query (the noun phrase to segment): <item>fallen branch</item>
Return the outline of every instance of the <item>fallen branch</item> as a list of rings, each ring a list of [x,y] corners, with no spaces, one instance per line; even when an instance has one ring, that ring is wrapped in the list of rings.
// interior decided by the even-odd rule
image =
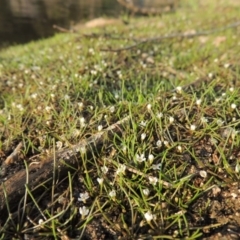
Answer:
[[[204,31],[200,31],[192,33],[177,33],[169,34],[157,37],[143,39],[143,40],[136,43],[132,45],[121,48],[113,49],[107,49],[103,48],[99,50],[104,51],[116,52],[128,50],[138,47],[138,46],[146,43],[157,42],[167,39],[182,38],[192,38],[202,36],[210,35],[215,33],[222,32],[228,29],[234,28],[238,28],[236,27],[240,26],[240,21],[238,21],[223,27],[209,30]],[[136,40],[136,38],[133,39]]]
[[[124,127],[129,123],[130,117],[128,116],[123,119],[110,126],[104,130],[93,135],[85,140],[81,140],[78,144],[68,148],[60,150],[54,154],[56,156],[52,156],[43,161],[40,167],[36,164],[29,166],[28,173],[28,188],[32,191],[36,192],[41,190],[42,188],[38,186],[44,183],[45,187],[51,185],[54,170],[56,171],[57,177],[61,179],[66,176],[68,171],[71,171],[79,165],[81,160],[80,157],[83,152],[87,154],[91,154],[95,151],[99,150],[102,145],[112,140],[116,135],[121,136],[124,130]],[[26,178],[27,176],[25,168],[16,173],[6,181],[0,186],[0,211],[1,221],[3,221],[3,216],[7,216],[7,207],[6,202],[7,202],[11,212],[17,208],[20,199],[24,194],[26,190]],[[57,169],[54,168],[54,159],[56,162]]]
[[[53,25],[53,29],[55,29],[59,31],[59,32],[68,33],[74,33],[75,31],[71,29],[70,30],[66,28],[56,25]]]

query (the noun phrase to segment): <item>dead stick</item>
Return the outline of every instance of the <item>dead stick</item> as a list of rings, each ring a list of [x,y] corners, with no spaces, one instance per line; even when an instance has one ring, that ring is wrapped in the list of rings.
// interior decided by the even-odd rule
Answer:
[[[17,160],[18,160],[18,157],[21,150],[23,146],[23,144],[21,141],[14,150],[6,159],[3,164],[8,165],[12,163]]]
[[[74,33],[74,30],[70,30],[57,25],[53,25],[53,28],[56,29],[61,32],[68,33]]]
[[[129,50],[138,46],[142,44],[153,42],[158,42],[162,40],[168,39],[181,38],[192,38],[200,36],[204,36],[209,35],[227,30],[228,29],[235,28],[239,26],[240,26],[240,21],[239,21],[237,22],[236,22],[220,28],[203,31],[201,31],[194,33],[175,33],[167,35],[156,37],[144,39],[132,45],[121,48],[115,49],[105,49],[103,48],[99,50],[103,51],[118,52],[120,51]],[[134,40],[136,40],[135,37]]]
[[[95,151],[96,152],[103,144],[113,140],[115,136],[123,135],[122,134],[124,131],[125,126],[129,123],[130,117],[128,116],[110,126],[104,130],[93,135],[85,140],[82,140],[77,144],[65,149],[60,150],[55,153],[55,157],[57,168],[58,169],[54,169],[54,156],[52,156],[42,161],[44,161],[40,169],[36,169],[39,167],[37,165],[33,165],[29,166],[29,181],[28,188],[32,191],[36,192],[41,190],[40,185],[44,183],[47,186],[51,186],[53,174],[53,171],[56,171],[56,174],[60,179],[67,176],[67,172],[72,170],[78,166],[81,162],[81,153],[91,154]],[[3,216],[7,216],[6,209],[7,211],[6,201],[7,201],[11,211],[16,209],[20,199],[24,195],[26,188],[25,189],[26,179],[26,170],[24,169],[18,172],[11,177],[0,186],[0,214],[2,222],[3,220]],[[6,192],[7,199],[4,197]]]

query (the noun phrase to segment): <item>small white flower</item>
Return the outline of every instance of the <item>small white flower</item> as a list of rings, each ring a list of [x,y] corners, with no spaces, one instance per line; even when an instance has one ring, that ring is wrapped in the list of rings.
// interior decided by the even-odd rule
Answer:
[[[223,98],[221,97],[217,98],[216,97],[215,102],[217,102],[217,103],[223,100]]]
[[[97,75],[97,71],[95,70],[91,70],[90,73],[95,76]]]
[[[172,98],[173,101],[177,100],[177,96],[174,94]]]
[[[195,131],[196,129],[196,125],[191,125],[190,128],[191,131]]]
[[[126,166],[124,164],[120,164],[116,172],[117,175],[122,174],[124,174],[126,169]]]
[[[122,150],[125,155],[127,151],[127,148],[124,144],[122,147]]]
[[[97,180],[100,186],[101,185],[103,184],[103,178],[97,178]]]
[[[80,152],[83,154],[87,153],[86,152],[86,147],[82,146],[81,148],[80,146]]]
[[[234,103],[232,103],[231,106],[232,109],[236,109],[237,105]]]
[[[161,163],[157,164],[153,164],[152,167],[153,170],[161,170]]]
[[[224,123],[224,121],[220,119],[217,119],[217,124],[218,126],[222,126]]]
[[[83,217],[87,216],[89,212],[89,209],[86,207],[84,206],[79,208],[79,212],[82,216]]]
[[[140,162],[146,161],[145,155],[144,154],[138,155],[140,154],[136,154],[136,159],[139,163]]]
[[[234,139],[238,133],[238,130],[237,132],[234,128],[231,133],[231,138]]]
[[[65,100],[69,100],[70,98],[70,96],[66,94],[64,97]]]
[[[51,109],[51,107],[50,106],[46,106],[45,108],[46,112],[50,113]]]
[[[181,153],[183,149],[182,150],[182,146],[178,145],[177,148],[178,152],[180,152]]]
[[[163,140],[165,141],[163,142],[166,147],[170,147],[170,145],[168,141],[167,140]]]
[[[80,117],[80,124],[83,128],[85,125],[85,118],[84,117]]]
[[[117,191],[113,190],[109,192],[109,196],[112,198],[115,198],[116,196],[116,192]]]
[[[17,104],[16,107],[18,109],[21,111],[25,110],[24,109],[22,105],[23,104]]]
[[[240,172],[240,165],[238,161],[235,167],[235,172],[238,173]]]
[[[101,62],[104,67],[107,67],[108,65],[106,61],[102,60]]]
[[[57,141],[56,144],[57,149],[61,149],[63,145],[64,144],[60,141]]]
[[[119,70],[116,72],[118,76],[121,78],[122,76],[122,74],[121,70]],[[121,76],[121,77],[120,77],[120,76]]]
[[[163,113],[162,112],[158,112],[160,113],[157,113],[157,118],[160,119],[163,117]]]
[[[150,183],[154,185],[156,185],[158,181],[158,178],[151,176],[148,177]]]
[[[141,140],[144,140],[146,137],[147,136],[146,133],[142,133],[141,136]]]
[[[110,112],[113,113],[115,112],[115,106],[111,106],[110,108]]]
[[[199,173],[200,176],[204,178],[208,177],[207,176],[207,172],[203,170],[202,169]]]
[[[155,157],[151,154],[149,154],[148,159],[151,163],[153,162],[154,158]]]
[[[53,85],[55,84],[51,85],[51,90],[56,90],[57,86],[58,85]],[[49,95],[52,97],[52,94]],[[54,96],[55,98],[55,94],[53,94]],[[49,78],[49,80],[50,80],[50,79]]]
[[[78,201],[82,201],[82,202],[86,203],[86,200],[90,197],[88,193],[89,192],[84,192],[86,193],[80,193],[80,198],[79,196]]]
[[[205,117],[201,117],[201,119],[200,119],[202,123],[207,123],[208,121],[209,120]]]
[[[154,215],[149,211],[145,213],[144,216],[147,222],[151,222],[149,221],[156,219],[156,216]]]
[[[141,66],[144,68],[146,68],[148,66],[142,62],[140,62]]]
[[[82,110],[84,106],[83,102],[78,102],[80,103],[77,103],[79,110]]]
[[[201,104],[202,100],[201,99],[197,99],[196,102],[197,105],[199,106]]]
[[[173,117],[169,117],[169,122],[172,123],[174,122],[174,118]]]
[[[74,129],[72,133],[72,137],[75,138],[79,136],[81,132],[77,129]]]
[[[235,91],[234,90],[234,87],[230,87],[229,90],[231,92]]]
[[[43,219],[39,219],[38,224],[40,225],[44,223],[44,220]]]
[[[238,173],[240,172],[240,165],[238,161],[235,167],[235,172]]]
[[[213,77],[213,73],[210,73],[209,72],[208,77],[212,79]]]
[[[103,127],[102,125],[98,125],[98,131],[102,131]]]
[[[95,52],[93,48],[89,48],[88,52],[93,55],[95,54]]]
[[[230,64],[229,63],[225,63],[224,66],[224,68],[227,68],[225,69],[229,68]]]
[[[146,123],[147,125],[146,121],[141,121],[140,126],[145,127],[146,127]]]
[[[143,193],[146,197],[147,196],[150,194],[150,190],[148,189],[143,189]]]
[[[31,93],[31,98],[36,99],[38,95],[37,93],[33,93],[32,95]]]
[[[159,148],[162,147],[162,141],[160,140],[158,140],[156,144],[158,148],[159,146]]]
[[[181,86],[177,86],[176,88],[176,92],[181,93],[182,91],[182,87]]]
[[[123,75],[122,74],[118,74],[118,76],[121,80],[123,77]]]
[[[178,234],[179,236],[179,231],[178,230],[174,230],[173,232],[173,236],[172,234],[173,238],[177,238]]]
[[[102,166],[104,167],[101,167],[101,169],[104,175],[105,174],[108,172],[108,168],[106,166]]]
[[[151,110],[152,105],[150,104],[147,105],[147,110]]]
[[[119,99],[119,94],[117,93],[115,93],[114,96],[116,99]]]

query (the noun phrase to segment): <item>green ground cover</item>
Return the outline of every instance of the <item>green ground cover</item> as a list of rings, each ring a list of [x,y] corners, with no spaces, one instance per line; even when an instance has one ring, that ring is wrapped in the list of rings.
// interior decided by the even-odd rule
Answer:
[[[0,178],[2,185],[1,193],[7,195],[3,185],[19,170],[35,165],[43,166],[46,159],[91,137],[108,130],[115,123],[113,133],[103,140],[100,146],[91,151],[82,148],[78,155],[78,164],[63,177],[57,178],[54,170],[51,179],[52,185],[46,184],[44,191],[35,195],[26,183],[26,191],[18,205],[13,211],[6,200],[7,215],[0,214],[0,239],[204,239],[220,239],[224,236],[238,239],[240,235],[240,208],[238,187],[240,166],[239,162],[240,124],[239,75],[240,27],[233,27],[201,36],[183,37],[179,36],[137,44],[139,40],[173,34],[193,34],[199,31],[211,31],[239,22],[240,6],[236,1],[183,1],[175,13],[160,16],[144,17],[131,17],[127,25],[122,24],[94,29],[83,29],[76,33],[62,33],[48,39],[8,48],[0,51],[0,157],[1,161]],[[6,160],[18,145],[21,152],[6,163]],[[53,169],[57,169],[58,160],[53,157]],[[111,50],[134,45],[136,46],[120,51]],[[119,135],[118,126],[121,130]]]

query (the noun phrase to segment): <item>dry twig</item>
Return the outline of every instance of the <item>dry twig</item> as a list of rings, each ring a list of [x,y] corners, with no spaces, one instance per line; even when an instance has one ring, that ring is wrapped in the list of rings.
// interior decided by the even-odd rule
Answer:
[[[11,164],[15,161],[18,160],[19,154],[23,146],[23,144],[21,141],[14,150],[6,159],[3,164],[7,165]]]
[[[128,116],[110,126],[104,130],[95,134],[89,138],[81,140],[78,144],[58,151],[55,155],[43,160],[43,164],[42,164],[39,169],[39,165],[33,165],[29,166],[28,179],[28,188],[32,191],[36,192],[41,190],[43,183],[47,186],[50,186],[52,182],[53,172],[56,171],[56,177],[61,178],[67,176],[67,172],[72,170],[76,168],[80,163],[81,159],[81,153],[92,154],[98,150],[103,144],[108,142],[112,140],[117,135],[122,135],[124,131],[124,127],[129,123],[130,117]],[[24,194],[26,189],[25,185],[26,183],[26,178],[27,174],[25,168],[12,176],[5,182],[0,186],[0,216],[5,216],[7,217],[6,213],[7,207],[6,203],[7,201],[11,211],[16,209],[18,203],[20,199]],[[56,162],[57,169],[54,169],[54,158]],[[5,197],[6,194],[7,200]]]
[[[200,31],[192,33],[177,33],[169,34],[161,36],[151,38],[147,38],[140,41],[132,45],[121,48],[113,49],[108,48],[110,49],[103,48],[99,50],[104,51],[116,52],[128,50],[138,47],[140,45],[147,43],[155,42],[159,42],[166,39],[170,39],[181,38],[179,39],[188,38],[192,38],[196,37],[209,35],[227,30],[227,29],[236,28],[239,26],[240,26],[240,21],[236,21],[238,22],[235,22],[226,26],[220,28],[212,29],[204,31]],[[133,39],[136,40],[136,38]]]

